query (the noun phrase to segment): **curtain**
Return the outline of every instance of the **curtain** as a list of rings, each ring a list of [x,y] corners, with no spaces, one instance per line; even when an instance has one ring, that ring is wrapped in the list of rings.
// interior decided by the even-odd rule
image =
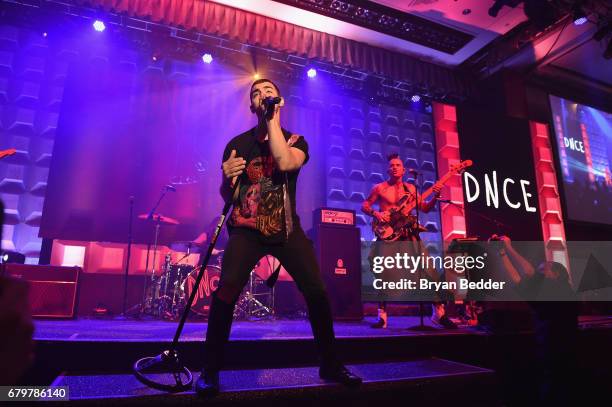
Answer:
[[[134,17],[147,18],[154,22],[168,24],[257,46],[265,47],[311,59],[318,59],[334,64],[363,70],[392,78],[417,84],[435,85],[448,93],[463,94],[468,86],[467,82],[456,72],[448,68],[421,61],[410,56],[291,24],[227,6],[201,0],[75,0],[81,4],[87,4]]]

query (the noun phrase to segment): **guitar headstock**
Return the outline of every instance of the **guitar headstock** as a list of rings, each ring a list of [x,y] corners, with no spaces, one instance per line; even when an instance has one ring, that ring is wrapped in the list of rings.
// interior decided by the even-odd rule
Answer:
[[[458,163],[450,165],[449,173],[454,173],[458,174],[465,170],[467,168],[473,165],[473,161],[471,160],[465,160]]]
[[[11,148],[11,149],[4,150],[0,150],[0,159],[4,158],[4,157],[13,155],[16,153],[16,149],[15,148]]]

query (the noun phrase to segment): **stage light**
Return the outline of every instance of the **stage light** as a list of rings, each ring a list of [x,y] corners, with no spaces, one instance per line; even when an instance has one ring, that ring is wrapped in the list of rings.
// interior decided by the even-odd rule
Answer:
[[[313,78],[316,77],[317,73],[317,71],[315,69],[311,68],[307,71],[307,75],[309,78]]]
[[[26,259],[25,255],[17,252],[10,251],[6,251],[2,253],[2,254],[0,263],[9,264],[7,263],[18,264],[24,264]]]
[[[202,56],[202,60],[203,62],[208,64],[212,63],[213,59],[212,55],[208,53],[207,53]]]
[[[489,8],[488,13],[491,17],[497,17],[498,14],[504,5],[508,5],[506,0],[495,0],[493,5]]]
[[[415,103],[420,101],[421,99],[421,97],[420,96],[415,94],[411,98],[412,102],[416,102]]]
[[[101,32],[103,32],[105,29],[106,28],[104,22],[100,20],[95,20],[94,24],[93,22],[93,27],[96,31]]]
[[[257,73],[256,72],[253,76],[253,80],[258,80],[260,77],[261,76]]]
[[[42,35],[42,36],[46,38],[48,35],[48,33],[47,32],[43,32]]]
[[[588,20],[586,15],[582,9],[579,5],[580,4],[575,4],[572,11],[573,22],[575,26],[579,26],[585,24]]]

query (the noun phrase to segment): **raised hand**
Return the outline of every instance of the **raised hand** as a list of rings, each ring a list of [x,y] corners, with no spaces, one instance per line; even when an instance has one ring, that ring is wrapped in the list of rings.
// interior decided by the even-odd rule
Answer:
[[[246,161],[241,157],[236,157],[236,150],[232,150],[232,151],[228,159],[222,164],[222,168],[224,175],[227,179],[231,179],[238,176],[242,174],[244,170],[246,165]]]

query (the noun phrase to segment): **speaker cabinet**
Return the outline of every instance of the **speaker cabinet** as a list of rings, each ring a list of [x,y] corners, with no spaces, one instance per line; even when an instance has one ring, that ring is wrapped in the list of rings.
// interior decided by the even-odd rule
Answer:
[[[363,310],[361,298],[360,230],[354,226],[340,226],[329,224],[315,224],[313,231],[313,236],[315,244],[315,249],[323,278],[329,294],[334,319],[341,320],[361,320],[363,316]]]
[[[4,264],[5,272],[8,276],[28,282],[29,288],[29,300],[33,317],[56,318],[73,318],[76,313],[76,304],[78,283],[81,270],[79,267],[67,267],[45,266],[13,264]]]

